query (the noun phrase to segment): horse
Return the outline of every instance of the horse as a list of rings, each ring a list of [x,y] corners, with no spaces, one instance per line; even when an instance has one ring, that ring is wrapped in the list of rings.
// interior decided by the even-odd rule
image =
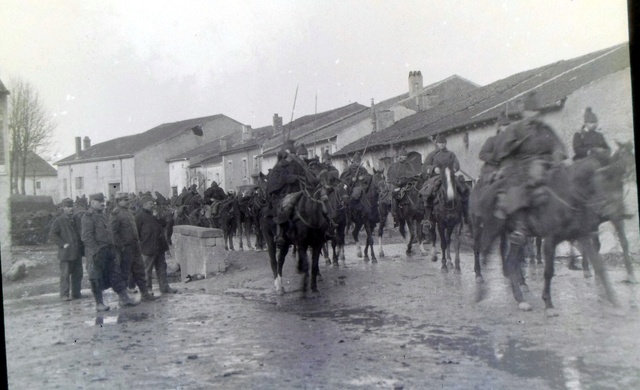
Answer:
[[[378,212],[378,188],[372,184],[374,177],[363,169],[362,169],[349,185],[349,194],[348,213],[350,220],[354,225],[352,236],[357,246],[357,257],[363,257],[362,250],[358,238],[358,233],[363,226],[367,235],[364,252],[364,262],[378,263],[375,255],[374,248],[373,231],[380,218]],[[371,260],[369,257],[370,252]]]
[[[237,223],[239,210],[237,199],[233,195],[219,202],[217,214],[210,213],[210,226],[216,228],[221,229],[223,233],[223,239],[225,246],[225,250],[229,250],[234,251],[233,237],[236,233],[237,229]]]
[[[396,202],[396,213],[398,220],[399,230],[402,237],[406,239],[405,224],[409,230],[409,238],[407,242],[406,255],[411,256],[413,253],[412,247],[413,243],[419,243],[423,235],[422,228],[422,224],[425,214],[425,209],[419,189],[423,185],[421,176],[416,176],[408,181],[404,186],[396,188],[392,194]]]
[[[331,222],[332,227],[331,232],[331,240],[333,262],[327,254],[326,259],[326,265],[332,264],[337,267],[339,260],[343,260],[343,265],[345,258],[344,251],[345,241],[345,237],[347,222],[347,209],[348,193],[347,185],[338,180],[338,183],[333,184],[333,189],[328,195],[327,210],[327,214]]]
[[[256,240],[254,250],[259,251],[264,250],[266,244],[261,226],[262,216],[263,211],[268,204],[266,189],[267,175],[260,173],[258,180],[250,201],[247,207],[247,216],[251,219],[254,230],[256,236]]]
[[[477,214],[482,215],[482,233],[478,235],[481,242],[476,244],[475,268],[478,287],[483,283],[480,267],[479,258],[486,255],[494,239],[501,234],[513,232],[518,221],[525,224],[529,236],[541,237],[543,241],[544,265],[544,286],[542,298],[545,303],[545,309],[549,312],[554,308],[551,298],[550,286],[554,271],[554,258],[556,245],[568,239],[575,241],[583,254],[591,261],[597,276],[602,281],[608,300],[616,307],[617,302],[599,253],[595,250],[592,239],[597,233],[598,226],[603,222],[622,218],[622,170],[616,168],[616,161],[612,158],[610,163],[604,163],[594,155],[577,162],[571,166],[557,165],[548,171],[546,185],[536,190],[536,196],[529,207],[521,209],[504,220],[492,215],[493,207],[483,208],[484,212],[476,210]],[[524,254],[523,249],[527,239],[519,239],[519,236],[512,236],[505,265],[506,274],[509,278],[513,295],[521,310],[531,310],[531,305],[524,299],[521,288],[524,283],[521,265]],[[500,186],[500,181],[492,185]]]
[[[248,250],[252,250],[250,235],[253,228],[253,220],[251,216],[249,207],[252,200],[254,191],[245,190],[243,194],[238,194],[237,203],[238,201],[238,227],[239,249],[243,251],[243,235],[246,241]]]
[[[382,238],[384,233],[384,229],[386,226],[387,218],[391,211],[392,205],[392,187],[386,180],[384,173],[384,169],[378,170],[374,168],[374,172],[372,181],[372,185],[377,187],[379,196],[378,199],[378,210],[379,220],[378,231],[379,257],[384,258],[385,256],[382,242]]]
[[[442,255],[442,260],[441,272],[444,273],[448,272],[448,266],[452,267],[451,260],[450,249],[452,234],[455,239],[455,256],[454,271],[457,275],[461,272],[460,265],[460,247],[461,241],[460,237],[462,228],[462,199],[456,187],[456,177],[451,167],[444,167],[440,173],[440,178],[441,182],[440,187],[435,194],[435,198],[433,204],[433,218],[432,223],[428,232],[431,236],[431,241],[433,246],[432,255],[432,261],[438,261],[436,249],[436,229],[440,240]]]
[[[317,278],[319,274],[319,259],[322,248],[326,240],[325,235],[329,227],[329,220],[325,217],[322,202],[323,184],[312,188],[307,188],[303,185],[303,193],[294,208],[294,215],[283,235],[286,244],[277,248],[275,243],[276,225],[273,219],[276,208],[273,198],[269,199],[267,209],[262,213],[261,226],[267,245],[276,292],[280,294],[285,293],[282,281],[282,271],[285,259],[291,244],[297,247],[298,264],[297,268],[299,273],[303,274],[301,289],[305,295],[308,287],[314,292],[318,292],[317,283]],[[310,267],[307,251],[310,246],[312,250],[311,265]],[[311,278],[309,287],[309,271],[311,271]]]

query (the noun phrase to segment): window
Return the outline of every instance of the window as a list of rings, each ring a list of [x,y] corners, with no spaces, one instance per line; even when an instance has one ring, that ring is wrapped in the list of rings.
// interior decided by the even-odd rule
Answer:
[[[36,181],[35,186],[36,184],[36,189],[41,189],[41,183],[40,181]]]
[[[243,177],[246,178],[248,177],[248,165],[247,160],[245,157],[242,161],[243,169]]]
[[[255,156],[253,157],[254,165],[253,163],[254,170],[258,171],[257,170],[259,169],[258,158],[259,157]]]
[[[63,193],[66,198],[68,195],[67,179],[63,179]]]
[[[84,189],[84,186],[83,177],[76,177],[75,180],[75,188],[76,190],[80,190]]]
[[[178,196],[178,188],[177,186],[173,186],[171,187],[172,191],[172,196]]]

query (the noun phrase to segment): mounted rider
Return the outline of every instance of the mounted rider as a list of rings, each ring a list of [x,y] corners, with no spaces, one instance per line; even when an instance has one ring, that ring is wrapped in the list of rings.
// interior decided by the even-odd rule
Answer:
[[[415,185],[414,179],[419,178],[421,174],[419,168],[407,160],[408,154],[405,146],[402,146],[398,156],[398,161],[394,162],[389,168],[387,175],[389,184],[392,184],[392,195],[391,212],[397,224],[397,212],[398,202],[403,198],[406,188],[412,181]]]
[[[496,157],[496,148],[495,143],[496,136],[506,129],[509,126],[510,122],[503,110],[498,118],[496,122],[496,135],[488,138],[483,145],[479,153],[479,157],[481,161],[484,161],[484,165],[481,167],[480,174],[477,185],[478,186],[489,184],[494,181],[495,172],[497,172],[499,168],[499,162]]]
[[[350,185],[357,180],[357,175],[364,173],[366,170],[362,165],[361,155],[360,152],[356,152],[353,156],[350,164],[340,176],[340,180],[349,185]]]
[[[542,108],[534,91],[527,93],[524,99],[523,119],[509,126],[495,138],[495,157],[500,165],[500,183],[494,183],[502,189],[498,195],[495,216],[500,219],[505,219],[523,208],[530,207],[534,202],[544,201],[546,191],[540,191],[545,184],[547,173],[553,166],[566,158],[564,145],[553,129],[539,117]],[[515,229],[509,238],[513,243],[522,243],[526,237],[524,223],[518,219]]]
[[[447,166],[455,173],[461,169],[456,154],[446,148],[446,137],[442,134],[438,134],[435,139],[436,149],[427,155],[423,164],[422,171],[422,176],[426,181],[420,192],[425,200],[426,210],[425,216],[428,221],[432,221],[432,217],[435,195],[440,188],[441,184],[441,179],[440,174]],[[468,210],[468,197],[470,190],[459,175],[454,184],[457,192],[462,198],[463,220],[465,224],[469,225]]]
[[[329,152],[325,150],[322,156],[323,169],[327,171],[328,175],[332,178],[333,181],[336,181],[340,179],[340,174],[338,170],[332,164],[332,157],[329,153]]]
[[[317,180],[309,171],[303,159],[295,153],[295,148],[293,140],[288,140],[282,145],[281,150],[278,154],[278,161],[272,170],[270,171],[267,183],[267,192],[272,198],[272,211],[277,213],[273,219],[277,226],[276,243],[279,247],[285,245],[284,232],[291,218],[293,209],[302,195],[302,186],[315,187]],[[304,152],[306,155],[306,148]]]
[[[603,134],[597,131],[598,123],[597,117],[592,111],[591,107],[586,107],[584,114],[584,123],[580,131],[574,134],[573,141],[574,156],[572,160],[579,160],[596,153],[600,156],[609,156],[611,150],[604,138]]]

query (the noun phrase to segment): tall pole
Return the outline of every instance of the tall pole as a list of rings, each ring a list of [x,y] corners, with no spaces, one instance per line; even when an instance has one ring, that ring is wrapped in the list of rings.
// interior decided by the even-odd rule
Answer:
[[[287,136],[284,140],[285,141],[289,139],[292,126],[292,123],[295,110],[295,107],[297,99],[298,89],[299,85],[297,85],[295,94],[294,99],[291,117],[289,129]],[[284,135],[284,130],[283,132],[283,137]]]

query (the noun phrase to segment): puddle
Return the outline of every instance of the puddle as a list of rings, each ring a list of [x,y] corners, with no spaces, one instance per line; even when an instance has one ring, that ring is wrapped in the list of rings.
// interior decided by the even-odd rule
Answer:
[[[138,322],[145,321],[149,319],[149,314],[143,312],[141,313],[122,313],[110,315],[111,314],[100,314],[96,316],[94,320],[88,320],[84,321],[84,323],[91,326],[98,325],[103,325],[120,324],[132,322]]]

